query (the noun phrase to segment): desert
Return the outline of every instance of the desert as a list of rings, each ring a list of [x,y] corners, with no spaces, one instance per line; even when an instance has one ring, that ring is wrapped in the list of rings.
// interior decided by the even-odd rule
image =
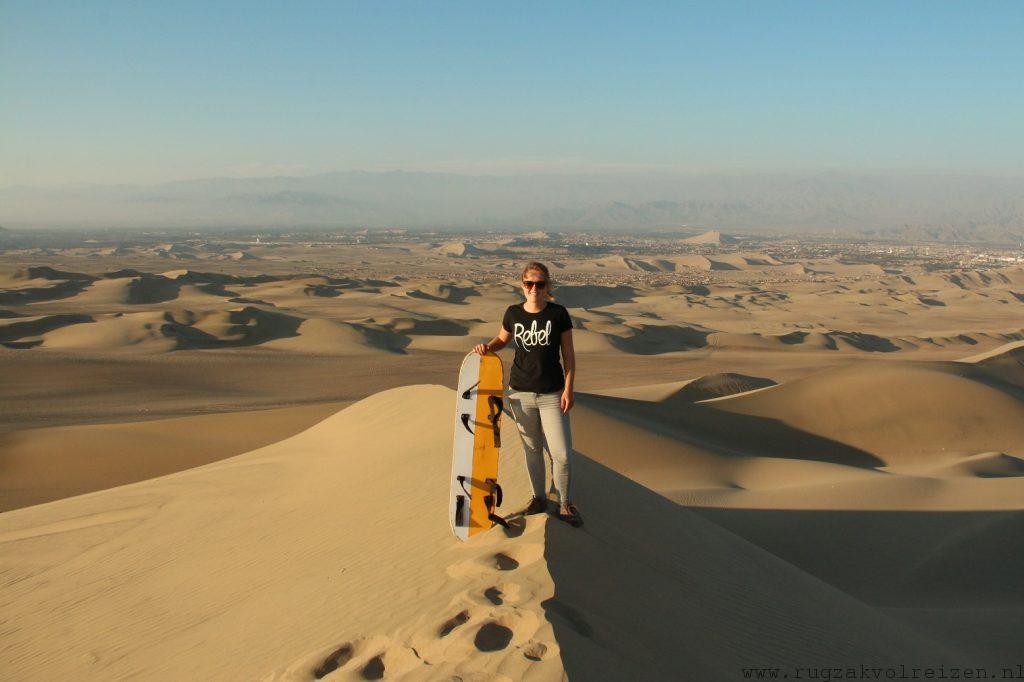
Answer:
[[[948,245],[849,238],[796,239],[693,229],[647,235],[575,232],[221,231],[125,236],[99,232],[9,233],[0,256],[0,433],[3,662],[11,679],[743,679],[743,670],[847,668],[1017,669],[1024,600],[1019,584],[1024,470],[1024,258],[1015,246]],[[546,516],[516,516],[530,494],[516,425],[505,419],[500,473],[511,523],[467,543],[455,542],[445,515],[456,375],[464,354],[496,333],[505,307],[520,301],[519,271],[530,258],[550,264],[555,298],[571,312],[578,370],[573,421],[577,498],[587,523],[577,529]]]
[[[285,682],[387,680],[434,682],[738,682],[742,680],[1024,680],[1024,87],[1024,2],[312,2],[0,1],[0,682]]]

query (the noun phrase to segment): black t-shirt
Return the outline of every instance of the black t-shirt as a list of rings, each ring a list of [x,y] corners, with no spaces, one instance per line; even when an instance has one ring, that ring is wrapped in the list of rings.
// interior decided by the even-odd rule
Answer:
[[[513,390],[543,393],[561,391],[564,387],[564,373],[560,361],[561,334],[572,327],[572,322],[566,307],[549,301],[540,312],[532,313],[525,310],[522,303],[509,306],[504,315],[502,325],[505,330],[511,333],[516,349],[509,385]]]

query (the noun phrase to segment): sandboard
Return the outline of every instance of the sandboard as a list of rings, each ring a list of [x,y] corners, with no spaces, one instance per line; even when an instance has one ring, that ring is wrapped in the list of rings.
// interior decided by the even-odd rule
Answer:
[[[456,401],[449,518],[456,537],[464,541],[499,524],[506,524],[494,510],[501,505],[502,491],[497,482],[500,445],[500,428],[503,405],[503,369],[501,359],[491,352],[481,356],[471,351],[465,358],[461,366]]]

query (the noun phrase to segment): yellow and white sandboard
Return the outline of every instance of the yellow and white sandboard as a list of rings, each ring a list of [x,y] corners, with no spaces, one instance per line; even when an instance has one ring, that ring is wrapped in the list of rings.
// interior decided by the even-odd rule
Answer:
[[[503,406],[503,369],[501,359],[491,352],[481,356],[471,351],[465,358],[461,366],[456,401],[449,519],[456,537],[464,541],[491,528],[495,523],[507,525],[494,511],[501,503],[502,493],[497,481],[500,445],[500,429]]]

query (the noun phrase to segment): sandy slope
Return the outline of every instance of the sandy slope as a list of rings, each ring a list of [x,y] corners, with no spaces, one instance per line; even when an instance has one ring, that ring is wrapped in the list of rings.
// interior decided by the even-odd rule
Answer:
[[[92,274],[38,266],[0,275],[0,368],[16,380],[0,385],[5,508],[138,480],[133,484],[0,513],[0,644],[6,673],[14,679],[278,679],[407,677],[411,679],[738,679],[740,666],[910,663],[998,665],[1022,648],[1021,510],[1024,505],[1024,424],[1023,269],[895,274],[873,265],[824,260],[785,264],[757,252],[652,258],[608,257],[559,265],[566,273],[602,272],[601,283],[560,284],[556,294],[572,313],[582,373],[574,419],[577,497],[588,523],[581,531],[536,516],[462,546],[452,540],[444,514],[450,458],[452,390],[438,386],[472,344],[494,336],[503,307],[520,299],[512,280],[288,274],[121,270]],[[511,508],[528,497],[518,440],[508,419],[503,481]],[[625,273],[699,275],[708,281],[657,285],[618,278]],[[483,255],[456,243],[431,254],[459,268]],[[229,414],[124,424],[97,423],[227,410]],[[194,259],[197,254],[167,244],[160,257]],[[342,411],[321,403],[367,397]],[[307,404],[269,414],[254,407]],[[271,253],[261,253],[256,268],[271,267]]]
[[[999,353],[971,363],[857,363],[821,371],[780,385],[694,402],[687,395],[687,387],[697,382],[580,395],[577,445],[606,465],[684,504],[754,508],[905,509],[1018,509],[1024,506],[1024,395],[1018,387],[1024,383],[1024,350],[1014,343]],[[722,380],[704,382],[722,386]]]
[[[555,650],[549,626],[532,607],[544,598],[543,524],[534,523],[518,538],[503,541],[499,532],[469,547],[454,543],[441,502],[445,499],[450,449],[449,419],[454,392],[440,387],[415,387],[377,394],[289,440],[215,464],[137,484],[4,514],[0,539],[4,544],[3,643],[8,670],[20,679],[59,676],[254,679],[288,667],[305,680],[330,652],[352,642],[354,658],[347,667],[360,669],[378,655],[391,672],[425,667],[424,676],[456,666],[464,653],[499,645],[509,629],[513,637],[497,654],[482,656],[471,667],[503,669],[516,678],[525,668],[558,666],[558,657],[543,653],[542,643]],[[509,466],[502,480],[512,501],[525,498],[522,469]],[[438,634],[445,622],[467,609],[470,620],[442,639]],[[62,656],[53,657],[47,636],[60,623]],[[523,655],[531,651],[547,661],[535,662]],[[432,661],[430,669],[410,648]]]
[[[311,679],[316,671],[337,680],[385,677],[504,679],[736,679],[740,666],[881,664],[1006,664],[1023,601],[1014,584],[1019,560],[985,562],[983,586],[958,580],[972,556],[998,557],[1019,538],[1017,514],[971,523],[953,510],[967,499],[1019,510],[1023,477],[977,478],[959,470],[900,475],[833,461],[827,452],[817,461],[722,452],[722,441],[680,441],[660,420],[659,407],[735,406],[788,389],[786,385],[693,403],[685,385],[652,387],[660,402],[604,395],[582,400],[573,420],[577,435],[576,491],[588,525],[578,530],[539,516],[515,520],[511,531],[496,530],[465,546],[453,541],[444,515],[453,391],[439,386],[412,386],[378,393],[281,442],[213,464],[127,486],[5,513],[0,518],[3,581],[0,638],[9,672],[18,679],[146,677],[152,679]],[[868,499],[880,479],[902,480],[952,520],[923,525],[916,515],[891,512],[882,526],[860,525],[855,547],[884,546],[882,553],[842,551],[843,502],[815,495],[814,467]],[[743,509],[692,511],[669,500],[682,486],[744,496],[736,479],[773,460],[793,477],[786,482],[773,467],[760,481],[773,494],[759,501],[780,511],[816,500],[817,517],[759,516]],[[518,442],[507,419],[502,478],[510,510],[529,496]],[[986,623],[987,637],[921,622],[921,608],[941,611],[946,621]],[[596,399],[647,404],[646,413],[606,412]],[[959,496],[917,485],[936,476],[948,488],[971,483]],[[886,539],[888,533],[916,538],[912,557]],[[732,377],[702,382],[706,387],[747,387]],[[784,524],[795,523],[812,543],[797,541]],[[891,486],[873,494],[895,500],[902,493]],[[740,420],[753,408],[721,410]],[[997,492],[1001,482],[1012,482],[1012,495]],[[60,656],[48,635],[60,631]],[[978,608],[1000,608],[982,619]]]
[[[0,512],[148,479],[236,455],[285,438],[301,431],[340,409],[339,402],[296,407],[114,424],[81,425],[20,430],[0,435]]]

